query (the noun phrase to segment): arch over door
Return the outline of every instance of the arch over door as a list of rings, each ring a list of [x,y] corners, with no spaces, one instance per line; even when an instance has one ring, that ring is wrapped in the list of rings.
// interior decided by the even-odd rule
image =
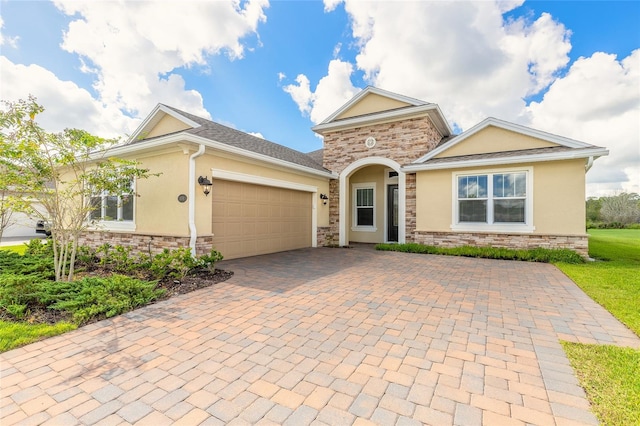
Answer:
[[[312,194],[308,192],[216,179],[212,191],[213,214],[212,225],[214,248],[222,253],[226,259],[252,256],[308,247],[312,247]]]

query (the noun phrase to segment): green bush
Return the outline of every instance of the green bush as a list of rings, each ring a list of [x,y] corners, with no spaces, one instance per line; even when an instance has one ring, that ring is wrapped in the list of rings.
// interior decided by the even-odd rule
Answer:
[[[39,303],[37,296],[42,279],[33,274],[29,275],[22,275],[11,273],[4,273],[0,275],[0,307],[15,318],[20,319],[28,312],[28,308],[30,304],[35,304]]]
[[[203,255],[198,258],[198,261],[201,267],[207,268],[211,273],[215,272],[215,263],[219,261],[223,260],[223,255],[219,252],[213,249],[207,254]]]
[[[41,293],[41,299],[51,303],[50,308],[71,313],[74,320],[79,323],[102,317],[107,318],[115,316],[151,302],[164,295],[164,290],[156,288],[156,282],[147,282],[121,275],[116,274],[107,278],[87,277],[73,282],[52,284],[43,287]]]
[[[392,243],[376,244],[376,250],[391,251],[397,251],[410,253],[433,254],[448,255],[470,257],[495,259],[527,261],[548,263],[553,262],[578,263],[584,263],[585,259],[575,252],[567,249],[548,249],[540,248],[516,250],[512,249],[492,247],[485,247],[465,246],[449,248],[430,246],[417,243],[396,244]]]
[[[42,279],[53,279],[55,275],[53,267],[53,258],[48,256],[32,255],[25,254],[23,255],[10,251],[1,250],[0,253],[0,273],[4,274],[6,273],[22,275],[29,275],[33,274],[37,275]]]

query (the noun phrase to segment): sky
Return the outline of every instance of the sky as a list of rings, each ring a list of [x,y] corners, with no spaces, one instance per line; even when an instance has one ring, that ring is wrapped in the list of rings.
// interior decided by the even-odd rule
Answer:
[[[438,104],[452,127],[459,133],[491,116],[607,148],[611,154],[597,160],[587,175],[587,197],[640,191],[640,1],[366,1],[354,0],[288,1],[249,0],[245,1],[38,1],[0,0],[0,100],[18,100],[33,95],[46,110],[38,120],[49,132],[78,127],[100,136],[127,138],[160,102],[307,153],[322,147],[322,140],[310,130],[368,85]]]

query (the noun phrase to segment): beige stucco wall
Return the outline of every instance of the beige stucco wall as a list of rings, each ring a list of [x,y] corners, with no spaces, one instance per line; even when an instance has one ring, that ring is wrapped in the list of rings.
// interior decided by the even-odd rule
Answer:
[[[349,183],[348,187],[350,196],[349,197],[347,212],[347,241],[367,243],[379,243],[385,240],[384,232],[385,224],[385,206],[384,204],[385,190],[384,180],[385,166],[369,166],[356,171],[349,179]],[[375,183],[375,218],[376,232],[369,232],[355,231],[350,228],[354,225],[353,219],[354,193],[352,185],[358,183]]]
[[[136,233],[178,236],[189,236],[188,219],[188,202],[180,203],[177,198],[181,194],[189,195],[188,178],[189,158],[195,151],[195,144],[193,149],[186,154],[177,147],[172,151],[166,151],[158,154],[135,158],[141,162],[142,167],[148,168],[150,173],[161,173],[160,177],[154,177],[137,181],[137,190],[140,195],[136,200],[135,213]],[[329,183],[327,179],[287,170],[283,167],[273,166],[228,154],[216,152],[207,152],[196,160],[196,176],[206,176],[216,185],[216,178],[212,176],[212,169],[217,169],[317,187],[317,225],[320,227],[329,225],[329,204],[323,205],[319,197],[320,193],[329,194]],[[212,219],[212,195],[205,196],[200,186],[196,182],[196,224],[198,235],[210,235]],[[338,202],[338,200],[329,200],[329,202]]]
[[[556,144],[511,131],[492,126],[488,126],[480,131],[441,153],[435,156],[435,158],[441,158],[465,155],[508,151],[558,146]]]
[[[158,176],[136,181],[136,189],[139,195],[136,200],[135,213],[136,233],[145,233],[161,235],[184,236],[189,234],[188,223],[188,202],[180,203],[177,198],[181,193],[188,196],[189,192],[187,176],[189,164],[189,156],[184,154],[179,150],[137,159],[143,168],[148,168],[150,173],[162,173]],[[202,208],[199,198],[205,198],[200,190],[196,195],[196,206]]]
[[[534,234],[585,235],[585,159],[576,160],[543,162],[532,164],[522,164],[499,166],[496,170],[532,167],[533,181],[533,218]],[[416,174],[417,200],[416,229],[420,231],[441,232],[450,232],[452,223],[453,193],[452,189],[453,181],[452,175],[461,171],[492,171],[488,166],[464,169],[423,171]]]
[[[341,119],[379,112],[410,106],[408,103],[403,102],[376,94],[370,93],[364,97],[358,102],[350,108],[339,115],[336,119]]]
[[[148,134],[142,136],[144,139],[167,134],[191,128],[187,124],[169,115],[165,114],[163,118],[150,130]]]

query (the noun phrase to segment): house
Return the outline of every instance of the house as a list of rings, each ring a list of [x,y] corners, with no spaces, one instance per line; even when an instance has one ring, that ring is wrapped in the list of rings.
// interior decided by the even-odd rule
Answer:
[[[100,226],[84,235],[85,242],[94,246],[108,241],[145,251],[185,245],[200,253],[216,247],[227,259],[323,245],[346,245],[352,242],[416,242],[440,246],[477,245],[516,248],[546,247],[568,248],[587,255],[587,237],[585,229],[585,175],[596,158],[609,154],[606,149],[490,117],[456,136],[437,105],[368,86],[312,130],[324,138],[324,149],[305,154],[164,105],[158,105],[124,145],[113,149],[112,155],[141,161],[152,173],[161,172],[162,176],[134,183],[140,196],[133,200],[119,200],[116,194],[105,194],[97,218],[102,218]],[[205,191],[199,183],[213,183],[209,195]]]

